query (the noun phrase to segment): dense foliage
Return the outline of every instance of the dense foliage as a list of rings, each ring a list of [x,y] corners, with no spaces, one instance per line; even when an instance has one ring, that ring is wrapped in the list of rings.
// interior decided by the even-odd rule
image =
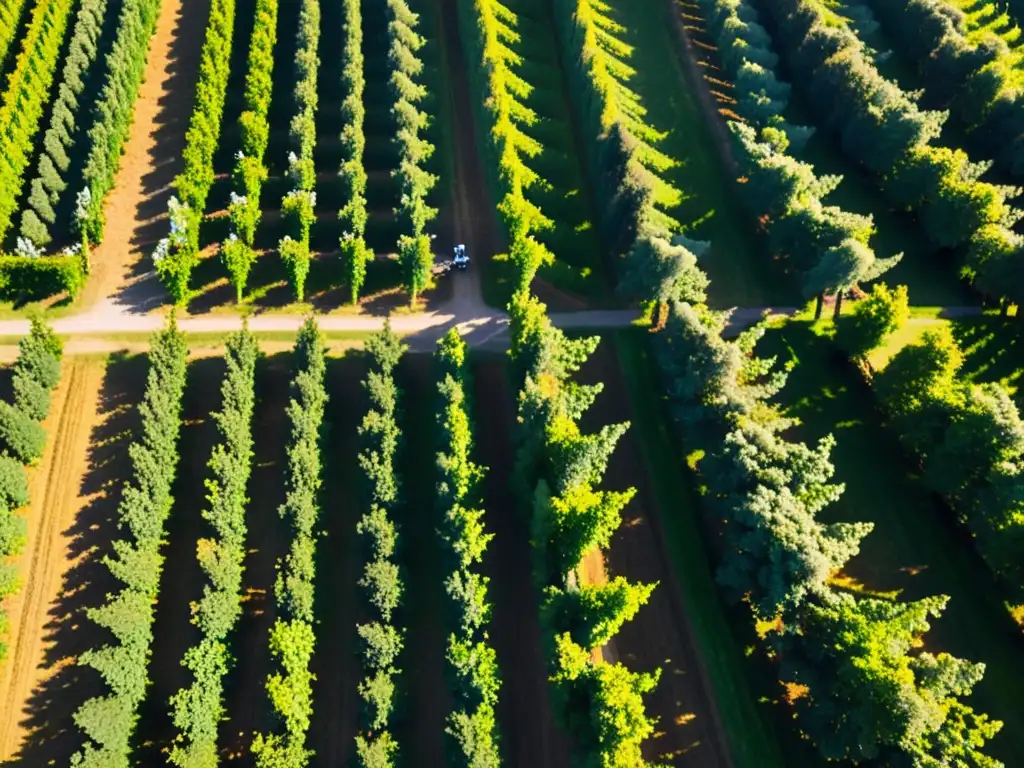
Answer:
[[[182,305],[188,300],[190,275],[199,257],[199,227],[203,217],[209,192],[214,180],[213,160],[219,141],[228,80],[234,29],[235,0],[212,0],[201,57],[195,101],[183,155],[185,168],[176,180],[177,195],[173,202],[180,204],[178,221],[171,211],[171,235],[159,244],[153,256],[157,271],[175,304]]]
[[[311,752],[304,747],[312,711],[312,676],[310,665],[314,644],[313,614],[315,529],[319,516],[318,492],[321,484],[320,440],[327,397],[324,379],[326,367],[324,341],[314,320],[310,319],[303,326],[296,340],[292,396],[286,409],[292,426],[287,452],[286,499],[279,512],[292,526],[292,539],[288,554],[279,564],[274,593],[279,612],[269,638],[276,669],[267,679],[267,691],[277,723],[272,731],[255,736],[252,748],[259,768],[301,768],[308,765]]]
[[[123,585],[116,593],[108,595],[106,605],[87,609],[89,620],[111,631],[115,642],[87,651],[79,657],[79,663],[99,671],[110,692],[87,701],[75,712],[74,721],[87,737],[83,748],[71,759],[75,768],[127,768],[130,763],[131,739],[148,681],[147,673],[153,638],[152,629],[164,556],[162,552],[165,524],[173,502],[171,493],[179,458],[177,441],[181,423],[181,405],[186,379],[187,346],[172,317],[167,328],[152,337],[149,355],[150,367],[143,401],[139,407],[142,431],[129,447],[133,470],[123,487],[118,512],[119,525],[124,537],[113,542],[113,555],[105,558],[105,564]]]
[[[344,127],[340,135],[343,157],[339,173],[342,186],[343,206],[339,212],[342,230],[340,249],[344,280],[349,285],[352,303],[356,303],[365,280],[367,267],[374,255],[365,242],[365,232],[368,219],[366,193],[367,175],[362,164],[366,141],[364,132],[365,112],[363,96],[365,86],[361,2],[357,0],[343,0],[344,22],[344,35],[342,55],[344,65],[342,76],[344,95],[342,105],[342,116]]]
[[[603,388],[599,385],[580,385],[571,378],[599,344],[596,337],[570,339],[551,325],[543,304],[524,293],[515,294],[511,307],[512,356],[523,381],[519,397],[519,434],[515,472],[516,482],[530,507],[535,579],[543,592],[542,621],[555,695],[584,764],[624,768],[644,765],[640,744],[655,732],[655,722],[646,716],[642,696],[656,686],[659,674],[632,673],[623,664],[595,661],[592,651],[606,643],[646,603],[655,585],[631,584],[620,576],[606,584],[580,584],[579,568],[585,555],[595,547],[606,550],[634,491],[612,491],[600,489],[607,462],[628,424],[607,425],[595,434],[583,434],[578,422]]]
[[[144,75],[147,55],[160,9],[160,0],[136,0],[123,3],[118,19],[114,45],[106,58],[106,80],[93,110],[94,119],[88,133],[89,146],[83,174],[85,189],[76,193],[76,205],[83,210],[76,210],[75,221],[82,238],[94,243],[101,242],[105,225],[103,205],[107,193],[113,188],[124,146],[129,134],[136,102]]]
[[[70,16],[76,4],[73,0],[37,0],[23,38],[21,51],[8,77],[0,106],[0,244],[5,240],[11,228],[22,189],[25,183],[25,171],[34,154],[37,133],[47,105],[53,92],[52,85]]]
[[[958,374],[964,358],[947,325],[926,333],[919,343],[904,347],[875,378],[876,389],[900,438],[923,463],[923,480],[929,489],[943,495],[972,533],[978,549],[995,572],[1012,588],[1016,605],[1024,605],[1024,425],[1018,407],[1000,384],[973,384]]]
[[[0,7],[0,69],[4,68],[7,56],[19,27],[22,15],[28,4],[28,0],[10,0]]]
[[[36,256],[0,254],[0,297],[7,301],[22,300],[37,300],[65,291],[72,297],[76,296],[84,285],[86,276],[83,259],[76,253],[51,256]]]
[[[192,620],[202,633],[199,642],[186,651],[182,664],[192,672],[192,683],[171,696],[172,716],[178,734],[170,753],[170,762],[181,768],[198,768],[217,765],[217,729],[223,714],[223,678],[232,662],[226,640],[241,614],[243,564],[246,552],[246,491],[252,460],[252,418],[255,400],[254,381],[258,349],[255,337],[245,328],[229,337],[225,351],[227,369],[222,386],[222,409],[212,415],[222,439],[214,448],[209,463],[211,477],[206,480],[208,507],[202,514],[212,527],[215,537],[197,541],[197,559],[208,580],[201,599],[194,604]]]
[[[83,0],[78,12],[55,101],[50,116],[50,123],[43,140],[43,149],[40,153],[35,177],[31,183],[26,207],[22,211],[20,234],[40,247],[46,246],[53,238],[50,228],[56,225],[62,197],[66,202],[80,187],[71,168],[71,152],[84,132],[84,125],[79,123],[79,111],[88,95],[87,87],[94,81],[102,64],[99,46],[108,0]],[[82,165],[76,162],[77,173],[81,173]]]
[[[241,133],[241,149],[236,156],[236,164],[232,177],[234,189],[229,207],[229,214],[233,231],[222,248],[222,257],[236,292],[236,299],[240,304],[255,255],[253,249],[256,230],[261,217],[260,202],[262,187],[268,176],[264,158],[269,140],[269,111],[273,86],[274,49],[276,43],[278,8],[278,0],[257,0],[254,25],[250,41],[248,66],[244,94],[244,109],[239,118]]]
[[[397,563],[393,559],[398,536],[397,526],[391,517],[398,503],[400,491],[395,462],[401,436],[397,420],[399,393],[393,372],[406,348],[388,324],[365,343],[371,366],[364,383],[370,402],[370,408],[358,429],[363,444],[358,459],[364,475],[363,496],[366,509],[357,526],[363,557],[363,575],[359,582],[364,591],[367,615],[374,619],[357,626],[364,677],[358,688],[363,704],[363,726],[356,740],[358,764],[367,768],[382,768],[395,765],[398,745],[389,728],[394,706],[396,662],[404,641],[404,630],[393,623],[393,612],[398,607],[404,590]]]
[[[0,455],[0,601],[18,590],[20,583],[12,560],[19,555],[26,543],[26,522],[15,511],[29,503],[29,490],[24,464],[34,464],[45,448],[46,434],[40,423],[47,417],[50,406],[50,394],[59,381],[62,352],[61,342],[39,318],[32,318],[30,331],[19,343],[19,354],[15,362],[13,379],[14,403],[0,402],[0,439],[3,451]],[[5,659],[7,651],[6,638],[8,622],[6,612],[0,606],[0,663]]]
[[[316,144],[317,78],[319,65],[320,17],[319,0],[303,0],[300,12],[296,58],[295,113],[291,121],[290,134],[293,149],[289,156],[289,175],[294,185],[289,199],[302,198],[305,204],[298,209],[293,205],[282,204],[290,233],[282,242],[279,249],[286,266],[297,301],[303,301],[310,260],[310,227],[315,219],[315,178],[314,152]]]
[[[437,499],[443,522],[440,529],[450,572],[445,584],[450,599],[451,623],[455,628],[448,639],[448,660],[455,702],[453,712],[449,715],[447,732],[455,742],[456,764],[472,768],[494,768],[501,764],[495,709],[501,684],[495,650],[489,643],[487,632],[491,608],[487,593],[489,580],[479,572],[486,546],[494,536],[484,529],[484,511],[476,506],[480,500],[480,486],[485,470],[472,461],[473,438],[467,399],[469,371],[466,356],[466,345],[455,328],[439,342],[435,353],[440,401],[437,443]]]
[[[393,140],[399,159],[399,166],[393,173],[399,184],[400,205],[395,211],[402,234],[398,246],[398,252],[406,274],[406,286],[413,300],[429,284],[433,259],[426,225],[436,217],[437,210],[427,205],[427,198],[438,178],[423,168],[434,152],[434,145],[421,134],[428,124],[429,116],[419,108],[427,93],[426,88],[417,80],[424,68],[419,53],[426,41],[417,31],[419,16],[410,10],[406,0],[387,0],[390,78],[389,82],[394,103],[392,113],[396,121],[396,133]]]
[[[815,516],[842,494],[843,486],[832,481],[833,467],[828,457],[835,440],[829,435],[814,448],[786,440],[782,433],[790,424],[769,401],[784,383],[786,374],[772,371],[773,361],[756,358],[753,348],[764,329],[756,326],[731,343],[720,338],[726,318],[705,309],[675,302],[665,329],[655,337],[655,349],[673,416],[689,444],[707,451],[698,468],[706,487],[707,511],[726,522],[718,581],[738,598],[746,599],[766,628],[765,643],[779,663],[781,679],[806,691],[793,700],[798,725],[825,759],[873,760],[892,765],[999,765],[980,753],[984,744],[1000,727],[962,702],[983,673],[983,667],[943,654],[936,656],[921,650],[921,637],[928,629],[927,617],[939,615],[946,598],[931,598],[916,603],[884,602],[837,592],[828,583],[829,576],[858,551],[860,541],[871,529],[870,523],[820,523]]]

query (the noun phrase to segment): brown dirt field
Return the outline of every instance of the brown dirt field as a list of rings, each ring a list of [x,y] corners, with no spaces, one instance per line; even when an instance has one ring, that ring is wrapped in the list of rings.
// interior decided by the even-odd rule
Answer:
[[[242,615],[234,633],[233,650],[235,664],[225,683],[226,720],[221,723],[219,735],[222,757],[237,758],[248,756],[254,733],[271,726],[270,706],[266,693],[266,678],[271,669],[269,634],[277,615],[273,589],[278,558],[287,554],[291,538],[290,531],[278,514],[278,509],[285,499],[286,448],[289,436],[290,422],[285,411],[288,401],[291,376],[291,355],[278,355],[259,361],[256,374],[256,408],[254,416],[254,458],[248,490],[246,555],[243,587],[245,592]]]
[[[106,633],[83,617],[85,607],[102,603],[104,594],[113,587],[113,579],[100,561],[115,531],[114,519],[121,481],[128,475],[127,443],[136,422],[135,406],[145,385],[145,357],[108,359],[96,357],[68,360],[45,426],[51,438],[41,464],[31,472],[28,544],[19,564],[25,579],[21,594],[9,603],[12,621],[11,653],[0,675],[0,761],[27,768],[51,764],[66,764],[82,740],[70,717],[85,699],[102,692],[103,685],[96,672],[75,666],[76,656],[104,641]]]
[[[209,13],[209,0],[163,0],[156,30],[151,42],[144,80],[134,111],[134,122],[121,160],[117,181],[104,206],[107,223],[103,241],[92,253],[92,271],[83,292],[82,305],[88,308],[104,300],[127,305],[132,312],[146,312],[163,300],[164,292],[151,272],[149,250],[165,234],[167,202],[175,176],[181,171],[184,142],[192,107],[205,26]]]
[[[402,363],[399,374],[402,439],[399,463],[404,503],[395,516],[399,531],[398,560],[406,587],[397,621],[405,629],[405,644],[397,665],[401,672],[399,683],[399,717],[395,733],[408,764],[419,766],[442,766],[445,762],[445,721],[453,706],[445,675],[447,635],[445,624],[447,602],[443,585],[447,575],[437,533],[440,520],[436,507],[434,460],[435,452],[435,391],[432,356],[408,355]]]
[[[502,678],[502,687],[499,693],[498,715],[505,765],[535,768],[564,768],[570,765],[570,742],[563,730],[557,726],[549,698],[548,675],[538,616],[538,604],[532,578],[532,555],[528,522],[517,508],[511,482],[514,453],[512,431],[514,422],[513,397],[507,383],[505,357],[479,357],[473,369],[475,386],[475,421],[478,461],[489,469],[485,483],[486,525],[495,535],[485,555],[485,571],[489,578],[493,609],[490,635],[496,651]]]
[[[325,417],[326,425],[322,442],[324,477],[321,499],[320,517],[323,536],[317,546],[316,603],[316,649],[313,659],[313,717],[307,746],[315,752],[312,765],[327,768],[349,764],[354,754],[354,742],[359,715],[358,685],[361,670],[356,655],[357,592],[358,568],[356,523],[359,515],[356,456],[358,451],[357,427],[365,410],[365,399],[361,384],[366,367],[357,355],[328,360],[327,377],[329,400]]]
[[[686,619],[685,600],[663,545],[653,489],[637,441],[628,431],[612,456],[606,476],[606,487],[617,489],[635,486],[638,494],[624,512],[624,521],[605,556],[609,576],[623,575],[634,581],[659,583],[648,604],[615,637],[615,649],[621,661],[634,671],[662,670],[661,681],[655,691],[646,698],[648,713],[660,719],[656,735],[645,744],[645,757],[650,760],[667,761],[676,766],[731,766],[727,742],[721,728],[712,695]],[[629,404],[615,348],[605,340],[583,370],[580,378],[588,383],[603,382],[606,388],[584,420],[584,428],[594,430],[604,424],[629,419]]]
[[[191,673],[180,665],[186,651],[198,641],[198,631],[191,623],[190,602],[201,597],[205,578],[196,558],[196,542],[210,530],[201,513],[206,505],[207,462],[218,439],[218,429],[209,414],[221,406],[220,385],[226,368],[222,357],[193,360],[188,367],[182,414],[183,421],[179,442],[180,464],[172,491],[174,501],[167,525],[167,543],[165,547],[165,565],[159,588],[147,696],[140,708],[140,719],[135,735],[137,764],[147,766],[163,764],[167,759],[160,752],[168,747],[176,734],[170,715],[169,699],[177,691],[191,683]]]

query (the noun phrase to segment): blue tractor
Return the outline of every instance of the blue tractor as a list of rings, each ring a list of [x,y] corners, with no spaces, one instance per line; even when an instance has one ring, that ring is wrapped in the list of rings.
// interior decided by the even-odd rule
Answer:
[[[454,254],[453,265],[464,272],[467,268],[470,260],[466,253],[465,245],[460,244],[454,247]]]

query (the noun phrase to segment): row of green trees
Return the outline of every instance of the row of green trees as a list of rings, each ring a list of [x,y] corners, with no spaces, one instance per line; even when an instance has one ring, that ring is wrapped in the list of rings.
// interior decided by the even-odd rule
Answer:
[[[817,315],[821,313],[825,293],[837,293],[836,314],[841,310],[843,292],[857,284],[877,277],[900,260],[898,256],[879,260],[869,245],[875,228],[872,217],[852,213],[822,201],[839,186],[842,176],[817,176],[812,165],[796,158],[812,131],[785,124],[782,115],[787,106],[790,86],[777,80],[774,69],[778,62],[770,36],[758,20],[757,12],[747,0],[703,0],[702,6],[708,14],[708,27],[717,44],[726,73],[734,82],[739,95],[737,110],[747,123],[731,122],[740,174],[746,181],[740,187],[744,202],[769,231],[772,251],[785,259],[786,266],[800,278],[806,296],[817,296]]]
[[[313,752],[304,747],[312,713],[312,675],[310,665],[315,643],[314,623],[315,529],[319,516],[318,494],[321,484],[320,438],[324,427],[324,412],[328,397],[325,388],[326,363],[324,341],[314,320],[309,318],[300,330],[294,350],[294,377],[287,412],[292,426],[287,452],[286,499],[278,512],[291,524],[292,538],[287,556],[279,562],[274,592],[278,615],[270,635],[270,647],[276,669],[267,678],[267,692],[275,719],[274,727],[255,737],[252,747],[258,768],[305,768]]]
[[[164,556],[161,550],[164,540],[165,524],[173,504],[172,490],[179,459],[177,440],[181,424],[182,397],[186,383],[187,349],[183,334],[178,331],[173,316],[166,327],[151,339],[149,357],[150,365],[145,393],[139,411],[141,418],[140,433],[128,448],[132,463],[132,477],[124,483],[117,515],[124,538],[113,541],[113,554],[105,558],[105,564],[122,585],[102,606],[88,608],[87,615],[92,622],[109,630],[115,640],[99,648],[88,650],[79,657],[79,663],[100,673],[110,692],[88,700],[75,712],[74,721],[87,737],[83,747],[70,761],[75,768],[129,768],[132,736],[138,719],[138,709],[145,696],[153,635],[152,629]]]
[[[430,237],[425,228],[437,216],[437,209],[428,206],[427,199],[438,178],[423,167],[434,153],[434,145],[422,134],[429,122],[429,115],[421,109],[421,102],[427,97],[427,89],[417,80],[424,70],[420,52],[426,41],[417,31],[419,16],[411,11],[406,0],[387,0],[390,78],[389,83],[394,101],[392,112],[396,122],[394,141],[400,164],[393,174],[399,182],[400,203],[395,212],[402,234],[399,239],[398,254],[405,271],[407,288],[414,303],[420,292],[428,286],[431,279],[433,259]]]
[[[450,625],[455,627],[448,640],[448,661],[455,706],[449,717],[447,732],[456,744],[457,764],[471,768],[495,768],[500,765],[499,734],[495,711],[501,683],[495,649],[490,645],[487,631],[491,610],[488,594],[489,579],[479,571],[486,548],[493,537],[484,527],[484,510],[480,508],[482,482],[486,469],[473,462],[473,431],[469,415],[469,375],[466,344],[454,327],[439,343],[435,355],[438,381],[439,411],[437,438],[437,502],[443,522],[439,530],[445,549],[450,574],[445,583],[450,602]]]
[[[0,7],[0,70],[4,67],[10,47],[20,26],[21,19],[29,0],[12,0]]]
[[[394,707],[396,662],[404,641],[404,629],[395,625],[393,614],[400,602],[404,589],[398,564],[393,560],[399,531],[392,517],[400,498],[400,487],[395,464],[401,436],[397,420],[400,394],[393,373],[406,347],[388,325],[365,343],[371,366],[364,383],[371,405],[359,428],[362,446],[358,459],[364,474],[362,495],[366,510],[356,527],[361,539],[363,571],[359,584],[365,592],[365,615],[375,618],[357,626],[364,676],[358,687],[363,704],[362,727],[356,738],[358,764],[366,768],[385,768],[396,764],[398,744],[389,728]]]
[[[222,439],[214,448],[208,465],[212,477],[206,480],[208,508],[201,513],[212,527],[215,536],[197,541],[197,559],[208,580],[201,599],[193,604],[192,621],[201,631],[199,643],[186,651],[182,664],[192,672],[193,682],[170,698],[174,725],[179,730],[168,759],[179,768],[203,768],[217,764],[217,730],[223,715],[223,678],[232,662],[226,641],[241,614],[242,582],[245,553],[247,488],[253,454],[252,421],[255,400],[254,387],[256,361],[259,353],[256,339],[246,328],[228,337],[225,350],[226,373],[222,386],[222,409],[212,415]]]
[[[37,0],[23,37],[21,51],[8,77],[0,108],[0,244],[5,240],[11,228],[25,181],[25,171],[34,154],[39,127],[53,91],[52,86],[69,20],[76,4],[71,0]]]
[[[171,234],[159,243],[153,255],[156,270],[175,304],[182,305],[188,300],[190,276],[199,256],[199,228],[202,221],[209,192],[214,180],[213,158],[218,146],[229,74],[235,18],[235,0],[213,0],[202,50],[194,106],[183,154],[184,168],[176,180],[177,196],[170,201]]]
[[[54,240],[50,228],[56,225],[60,199],[68,200],[81,186],[71,169],[71,152],[84,132],[85,122],[80,120],[79,110],[85,106],[84,102],[91,94],[90,84],[94,82],[103,63],[99,46],[108,0],[83,0],[78,13],[64,65],[57,97],[52,108],[49,126],[45,134],[34,178],[31,183],[26,207],[22,210],[20,234],[40,248]],[[76,163],[77,173],[81,173],[82,164]]]
[[[518,74],[522,61],[510,45],[518,36],[518,17],[513,11],[496,0],[474,0],[459,4],[461,29],[468,31],[462,35],[467,60],[471,62],[470,75],[471,83],[478,96],[475,102],[479,107],[477,124],[486,132],[482,145],[488,156],[494,194],[500,199],[497,208],[506,232],[510,259],[516,268],[518,290],[527,291],[539,267],[554,262],[554,255],[532,234],[553,228],[553,221],[526,197],[527,190],[543,181],[526,162],[542,152],[542,145],[527,134],[526,129],[538,122],[539,116],[524,102],[532,87]]]
[[[29,487],[24,465],[37,463],[45,447],[46,434],[40,424],[50,411],[50,394],[60,380],[62,345],[50,328],[37,318],[32,318],[29,334],[19,342],[19,354],[14,366],[13,386],[14,403],[0,402],[0,437],[4,449],[0,456],[0,601],[20,589],[20,580],[12,560],[18,556],[26,544],[26,525],[24,519],[16,514],[16,510],[29,504]],[[0,605],[0,664],[6,658],[8,622],[6,613]]]
[[[269,175],[264,160],[269,138],[269,111],[273,87],[274,50],[277,37],[278,0],[258,0],[255,9],[255,19],[250,41],[248,66],[244,94],[244,109],[239,118],[241,149],[236,156],[236,163],[232,178],[234,189],[230,197],[229,216],[233,230],[221,248],[221,255],[236,291],[236,300],[241,303],[250,270],[255,260],[254,242],[256,230],[261,218],[260,202],[262,187]]]
[[[654,337],[654,347],[672,414],[689,446],[707,451],[698,468],[706,489],[707,510],[726,524],[717,580],[738,599],[746,600],[766,630],[764,640],[784,682],[799,686],[803,694],[793,699],[798,726],[827,760],[875,761],[892,765],[999,765],[980,751],[1000,726],[963,703],[985,668],[946,654],[934,655],[921,649],[929,618],[940,615],[947,599],[939,596],[908,603],[860,597],[833,589],[828,579],[857,552],[870,523],[820,523],[816,516],[843,493],[843,485],[833,482],[834,469],[829,457],[835,440],[829,435],[813,447],[786,440],[781,434],[791,424],[769,400],[785,383],[786,373],[773,371],[774,360],[759,359],[753,350],[764,329],[756,326],[731,342],[720,338],[727,316],[688,303],[674,302],[665,329]]]
[[[984,256],[970,257],[968,274],[990,270],[985,263],[992,256],[993,232],[1002,236],[1003,243],[1014,238],[1009,229],[1021,216],[1006,201],[1018,191],[979,181],[991,162],[972,162],[963,150],[934,144],[949,113],[922,110],[913,96],[881,76],[867,50],[844,19],[813,0],[783,0],[763,5],[779,29],[782,46],[791,69],[807,75],[800,80],[807,90],[808,99],[824,126],[838,135],[841,148],[853,161],[866,167],[876,178],[888,198],[898,206],[915,210],[929,240],[937,247],[967,246],[973,251],[984,249]],[[985,287],[999,297],[1007,295],[996,281],[988,279]],[[1005,249],[999,248],[993,265],[1006,258]]]
[[[604,645],[649,600],[654,584],[632,584],[620,576],[606,584],[580,584],[580,567],[586,554],[595,548],[607,549],[635,490],[611,491],[600,488],[608,461],[629,423],[606,425],[593,435],[582,432],[580,419],[602,390],[602,385],[581,385],[572,378],[599,344],[599,337],[569,338],[553,326],[538,299],[520,291],[510,305],[512,346],[511,353],[520,382],[515,482],[530,511],[535,581],[543,593],[541,616],[555,697],[584,765],[643,766],[642,741],[654,734],[656,722],[646,714],[642,697],[656,686],[660,674],[632,673],[625,665],[594,660],[594,651]]]
[[[342,231],[340,242],[340,253],[344,278],[349,287],[352,304],[356,303],[365,280],[368,262],[375,256],[365,241],[365,232],[368,219],[366,194],[367,178],[363,163],[365,144],[364,124],[365,112],[363,97],[365,86],[361,0],[343,0],[344,20],[344,37],[342,55],[344,66],[342,74],[343,87],[342,118],[344,126],[340,135],[343,155],[339,175],[341,181],[343,204],[339,212]]]
[[[289,156],[289,177],[295,186],[282,203],[282,209],[289,232],[279,243],[279,251],[284,262],[297,300],[303,301],[305,293],[305,283],[310,269],[310,229],[315,219],[316,191],[316,174],[314,158],[316,143],[317,82],[319,65],[320,20],[321,16],[319,0],[303,0],[300,15],[296,60],[295,113],[291,121],[290,136],[293,149]]]

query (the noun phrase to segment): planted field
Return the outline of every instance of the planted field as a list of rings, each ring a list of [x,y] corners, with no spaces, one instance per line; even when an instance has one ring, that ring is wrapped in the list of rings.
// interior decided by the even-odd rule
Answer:
[[[1024,246],[1015,183],[1022,127],[1016,6],[942,0],[528,0],[80,0],[25,0],[0,11],[0,336],[0,570],[0,763],[20,765],[306,768],[313,766],[591,766],[1018,765],[1024,758],[1018,690],[1024,681],[1024,420],[1020,419]]]

